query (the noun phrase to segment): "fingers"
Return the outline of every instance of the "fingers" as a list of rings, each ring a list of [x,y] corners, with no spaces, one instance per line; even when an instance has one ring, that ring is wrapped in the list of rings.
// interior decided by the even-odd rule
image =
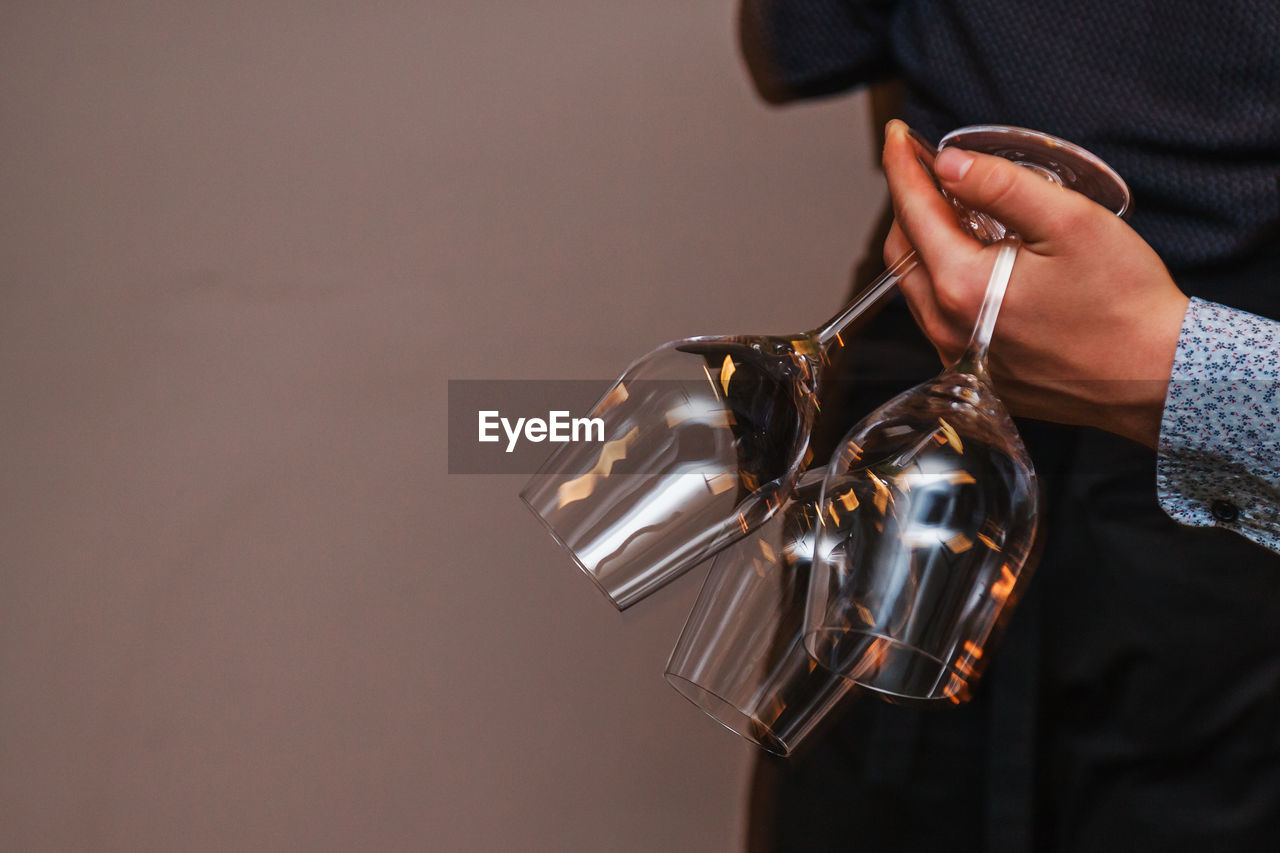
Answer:
[[[896,220],[891,223],[884,245],[883,258],[887,267],[892,267],[905,257],[913,248],[903,233]]]
[[[933,290],[933,284],[929,274],[922,266],[918,265],[899,280],[898,286],[919,322],[927,315],[931,320],[937,313],[937,305]],[[896,221],[891,226],[884,245],[884,256],[886,264],[891,266],[911,251],[912,247]]]
[[[949,148],[942,151],[935,162],[935,171],[943,187],[964,205],[991,216],[1021,236],[1027,244],[1052,244],[1073,236],[1077,238],[1091,217],[1095,217],[1104,210],[1083,195],[1066,189],[1031,170],[1001,157]]]
[[[908,135],[907,126],[899,121],[892,121],[887,128],[883,163],[894,209],[895,221],[930,271],[936,271],[944,261],[974,254],[981,248],[960,226],[952,206],[938,191],[932,178],[916,159],[916,149]]]
[[[924,266],[918,266],[900,279],[898,285],[918,326],[933,343],[944,363],[950,361],[954,356],[949,325],[944,319],[936,298],[933,281]],[[896,221],[891,226],[884,245],[884,258],[887,265],[891,266],[911,251],[912,247]]]

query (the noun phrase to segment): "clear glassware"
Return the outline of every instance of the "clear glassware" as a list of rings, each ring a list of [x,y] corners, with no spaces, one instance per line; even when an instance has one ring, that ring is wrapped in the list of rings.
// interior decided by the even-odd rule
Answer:
[[[990,656],[989,652],[1031,572],[1025,570],[1035,534],[1038,492],[1034,471],[1014,425],[993,388],[986,369],[987,352],[1019,242],[1007,235],[997,257],[972,339],[958,362],[931,380],[892,399],[853,427],[834,453],[822,489],[820,527],[806,614],[806,649],[820,664],[871,690],[902,698],[966,700]],[[942,142],[999,154],[1029,166],[1053,181],[1083,191],[1121,216],[1129,211],[1128,187],[1102,161],[1074,145],[1040,133],[978,128],[954,132]],[[986,237],[1004,233],[998,222],[977,223]]]
[[[619,609],[626,608],[767,520],[785,500],[803,459],[815,411],[816,363],[789,341],[763,337],[691,338],[670,343],[635,362],[588,415],[604,421],[604,443],[561,444],[520,495],[584,572]]]
[[[605,426],[603,443],[560,444],[521,492],[521,498],[616,607],[623,610],[764,523],[780,508],[804,465],[817,407],[817,394],[830,348],[843,344],[842,333],[880,301],[917,262],[913,252],[894,265],[830,320],[810,332],[780,336],[695,337],[666,344],[635,362],[586,416],[600,418]],[[1044,136],[1016,128],[974,127],[973,147],[1017,157],[1020,139]],[[985,217],[959,208],[962,220],[978,238],[993,241],[1004,234]],[[930,171],[937,150],[913,133],[918,159]],[[1070,172],[1071,159],[1063,158],[1063,167]]]
[[[671,686],[720,724],[775,754],[788,755],[854,690],[853,682],[815,665],[804,649],[804,612],[816,532],[819,494],[825,469],[814,469],[801,476],[792,499],[756,532],[718,553],[666,667],[665,676]]]
[[[843,343],[841,333],[881,300],[917,262],[913,252],[893,266],[826,323],[808,332],[784,336],[693,337],[668,343],[635,361],[586,416],[604,421],[603,443],[565,443],[556,448],[520,494],[522,499],[615,606],[623,610],[763,524],[783,505],[804,465],[818,403],[817,392],[829,349]],[[931,169],[936,150],[923,138],[915,137],[921,163]]]

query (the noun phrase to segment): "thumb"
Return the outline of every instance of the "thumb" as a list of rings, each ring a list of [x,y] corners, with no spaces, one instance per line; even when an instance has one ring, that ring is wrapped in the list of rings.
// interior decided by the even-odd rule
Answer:
[[[1027,243],[1055,243],[1078,233],[1086,217],[1096,214],[1099,206],[1082,194],[1068,190],[1031,170],[1005,158],[947,147],[935,160],[935,171],[943,187],[964,205],[989,215],[1019,235]]]

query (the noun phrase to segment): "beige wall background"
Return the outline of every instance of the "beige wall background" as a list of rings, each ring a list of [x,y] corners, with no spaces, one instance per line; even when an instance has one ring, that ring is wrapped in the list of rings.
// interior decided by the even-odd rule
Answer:
[[[469,378],[609,378],[651,346],[684,334],[808,328],[837,306],[881,193],[860,98],[774,112],[754,99],[736,52],[733,0],[632,3],[532,0],[102,2],[10,0],[0,12],[0,849],[15,850],[731,851],[740,848],[750,747],[693,710],[660,676],[699,581],[690,576],[621,616],[571,567],[516,498],[521,476],[449,476],[446,464],[446,380]]]

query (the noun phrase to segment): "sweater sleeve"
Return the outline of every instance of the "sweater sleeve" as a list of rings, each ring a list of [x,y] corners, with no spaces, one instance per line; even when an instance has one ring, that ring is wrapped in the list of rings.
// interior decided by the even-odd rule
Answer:
[[[1216,526],[1232,530],[1273,551],[1280,552],[1280,323],[1193,297],[1181,329],[1162,420],[1158,447],[1157,490],[1162,509],[1177,522],[1193,526]]]
[[[840,92],[892,76],[894,69],[888,36],[895,0],[739,0],[739,35],[745,62],[760,95],[773,104]]]

